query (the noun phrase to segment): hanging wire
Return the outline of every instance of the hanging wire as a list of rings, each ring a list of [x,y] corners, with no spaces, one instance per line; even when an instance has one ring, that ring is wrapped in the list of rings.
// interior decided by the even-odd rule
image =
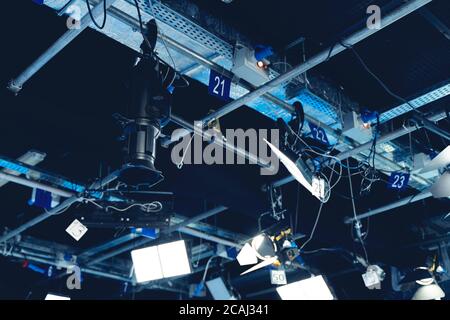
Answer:
[[[87,0],[85,1],[87,6],[89,15],[92,21],[97,28],[101,30],[102,29],[105,27],[107,18],[107,5],[106,0],[103,0],[103,20],[101,25],[98,24],[93,15],[91,7],[89,3],[89,0]]]
[[[344,44],[341,40],[340,44],[346,48],[351,50],[357,59],[363,67],[379,84],[387,93],[396,99],[406,104],[410,107],[412,111],[422,114],[424,114],[415,107],[408,101],[402,97],[393,92],[368,66],[356,50],[352,45]]]
[[[350,191],[352,205],[354,218],[355,223],[360,223],[358,218],[357,217],[355,202],[353,191],[352,181],[351,177],[351,173],[349,168],[347,168],[348,170],[348,175]],[[365,255],[366,261],[370,265],[367,252],[364,242],[363,238],[362,240],[361,232],[357,232],[359,239]],[[347,158],[347,164],[349,164],[349,160]]]

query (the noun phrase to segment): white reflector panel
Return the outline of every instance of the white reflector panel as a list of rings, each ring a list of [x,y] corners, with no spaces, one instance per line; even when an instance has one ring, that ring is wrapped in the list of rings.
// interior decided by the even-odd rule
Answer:
[[[314,277],[299,281],[283,286],[279,287],[276,289],[282,300],[333,300],[334,297],[325,281],[321,275]]]

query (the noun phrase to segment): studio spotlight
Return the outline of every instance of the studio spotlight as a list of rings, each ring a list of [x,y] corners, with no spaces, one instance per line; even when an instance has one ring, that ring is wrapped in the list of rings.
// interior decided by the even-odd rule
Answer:
[[[262,234],[257,236],[252,240],[252,248],[253,248],[256,255],[259,259],[264,260],[274,257],[276,254],[276,249],[277,251],[276,245],[272,239],[267,235],[266,234]]]
[[[400,281],[400,284],[411,283],[415,282],[416,283],[423,286],[433,284],[434,280],[433,276],[430,271],[427,267],[417,267],[412,271],[407,273],[405,277]]]
[[[264,69],[266,66],[264,62],[262,61],[258,61],[257,64],[258,67],[262,69]]]
[[[246,243],[241,250],[237,256],[237,260],[240,266],[251,265],[256,264],[258,261],[255,250],[253,248],[249,243]]]
[[[155,20],[150,20],[147,25],[146,38],[141,45],[142,53],[131,71],[129,113],[127,117],[115,116],[123,128],[123,133],[121,138],[125,143],[126,156],[125,163],[121,169],[119,180],[131,187],[147,186],[151,187],[164,179],[161,172],[155,168],[156,150],[157,141],[163,127],[169,122],[171,111],[171,101],[170,84],[166,82],[167,75],[170,71],[175,72],[169,66],[162,63],[157,57],[154,51],[158,32]]]

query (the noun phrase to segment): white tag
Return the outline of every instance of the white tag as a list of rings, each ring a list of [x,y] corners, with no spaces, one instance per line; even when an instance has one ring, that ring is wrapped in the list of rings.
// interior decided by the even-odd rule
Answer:
[[[287,283],[286,275],[284,270],[271,270],[271,283],[274,285],[286,285]]]
[[[79,241],[84,235],[88,230],[89,229],[80,222],[76,218],[65,231],[70,235],[77,241]]]
[[[370,289],[381,289],[381,285],[380,280],[378,275],[375,271],[371,270],[369,270],[364,274],[362,276],[363,280],[366,287]]]
[[[317,177],[313,177],[312,182],[312,187],[313,195],[317,197],[317,198],[324,199],[325,195],[325,180]]]

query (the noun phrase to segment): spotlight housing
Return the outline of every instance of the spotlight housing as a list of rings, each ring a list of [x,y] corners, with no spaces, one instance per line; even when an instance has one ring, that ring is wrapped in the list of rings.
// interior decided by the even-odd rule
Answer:
[[[435,283],[432,284],[423,286],[422,286],[418,289],[412,298],[412,300],[440,300],[444,298],[445,297],[445,293],[440,287],[440,286]]]

